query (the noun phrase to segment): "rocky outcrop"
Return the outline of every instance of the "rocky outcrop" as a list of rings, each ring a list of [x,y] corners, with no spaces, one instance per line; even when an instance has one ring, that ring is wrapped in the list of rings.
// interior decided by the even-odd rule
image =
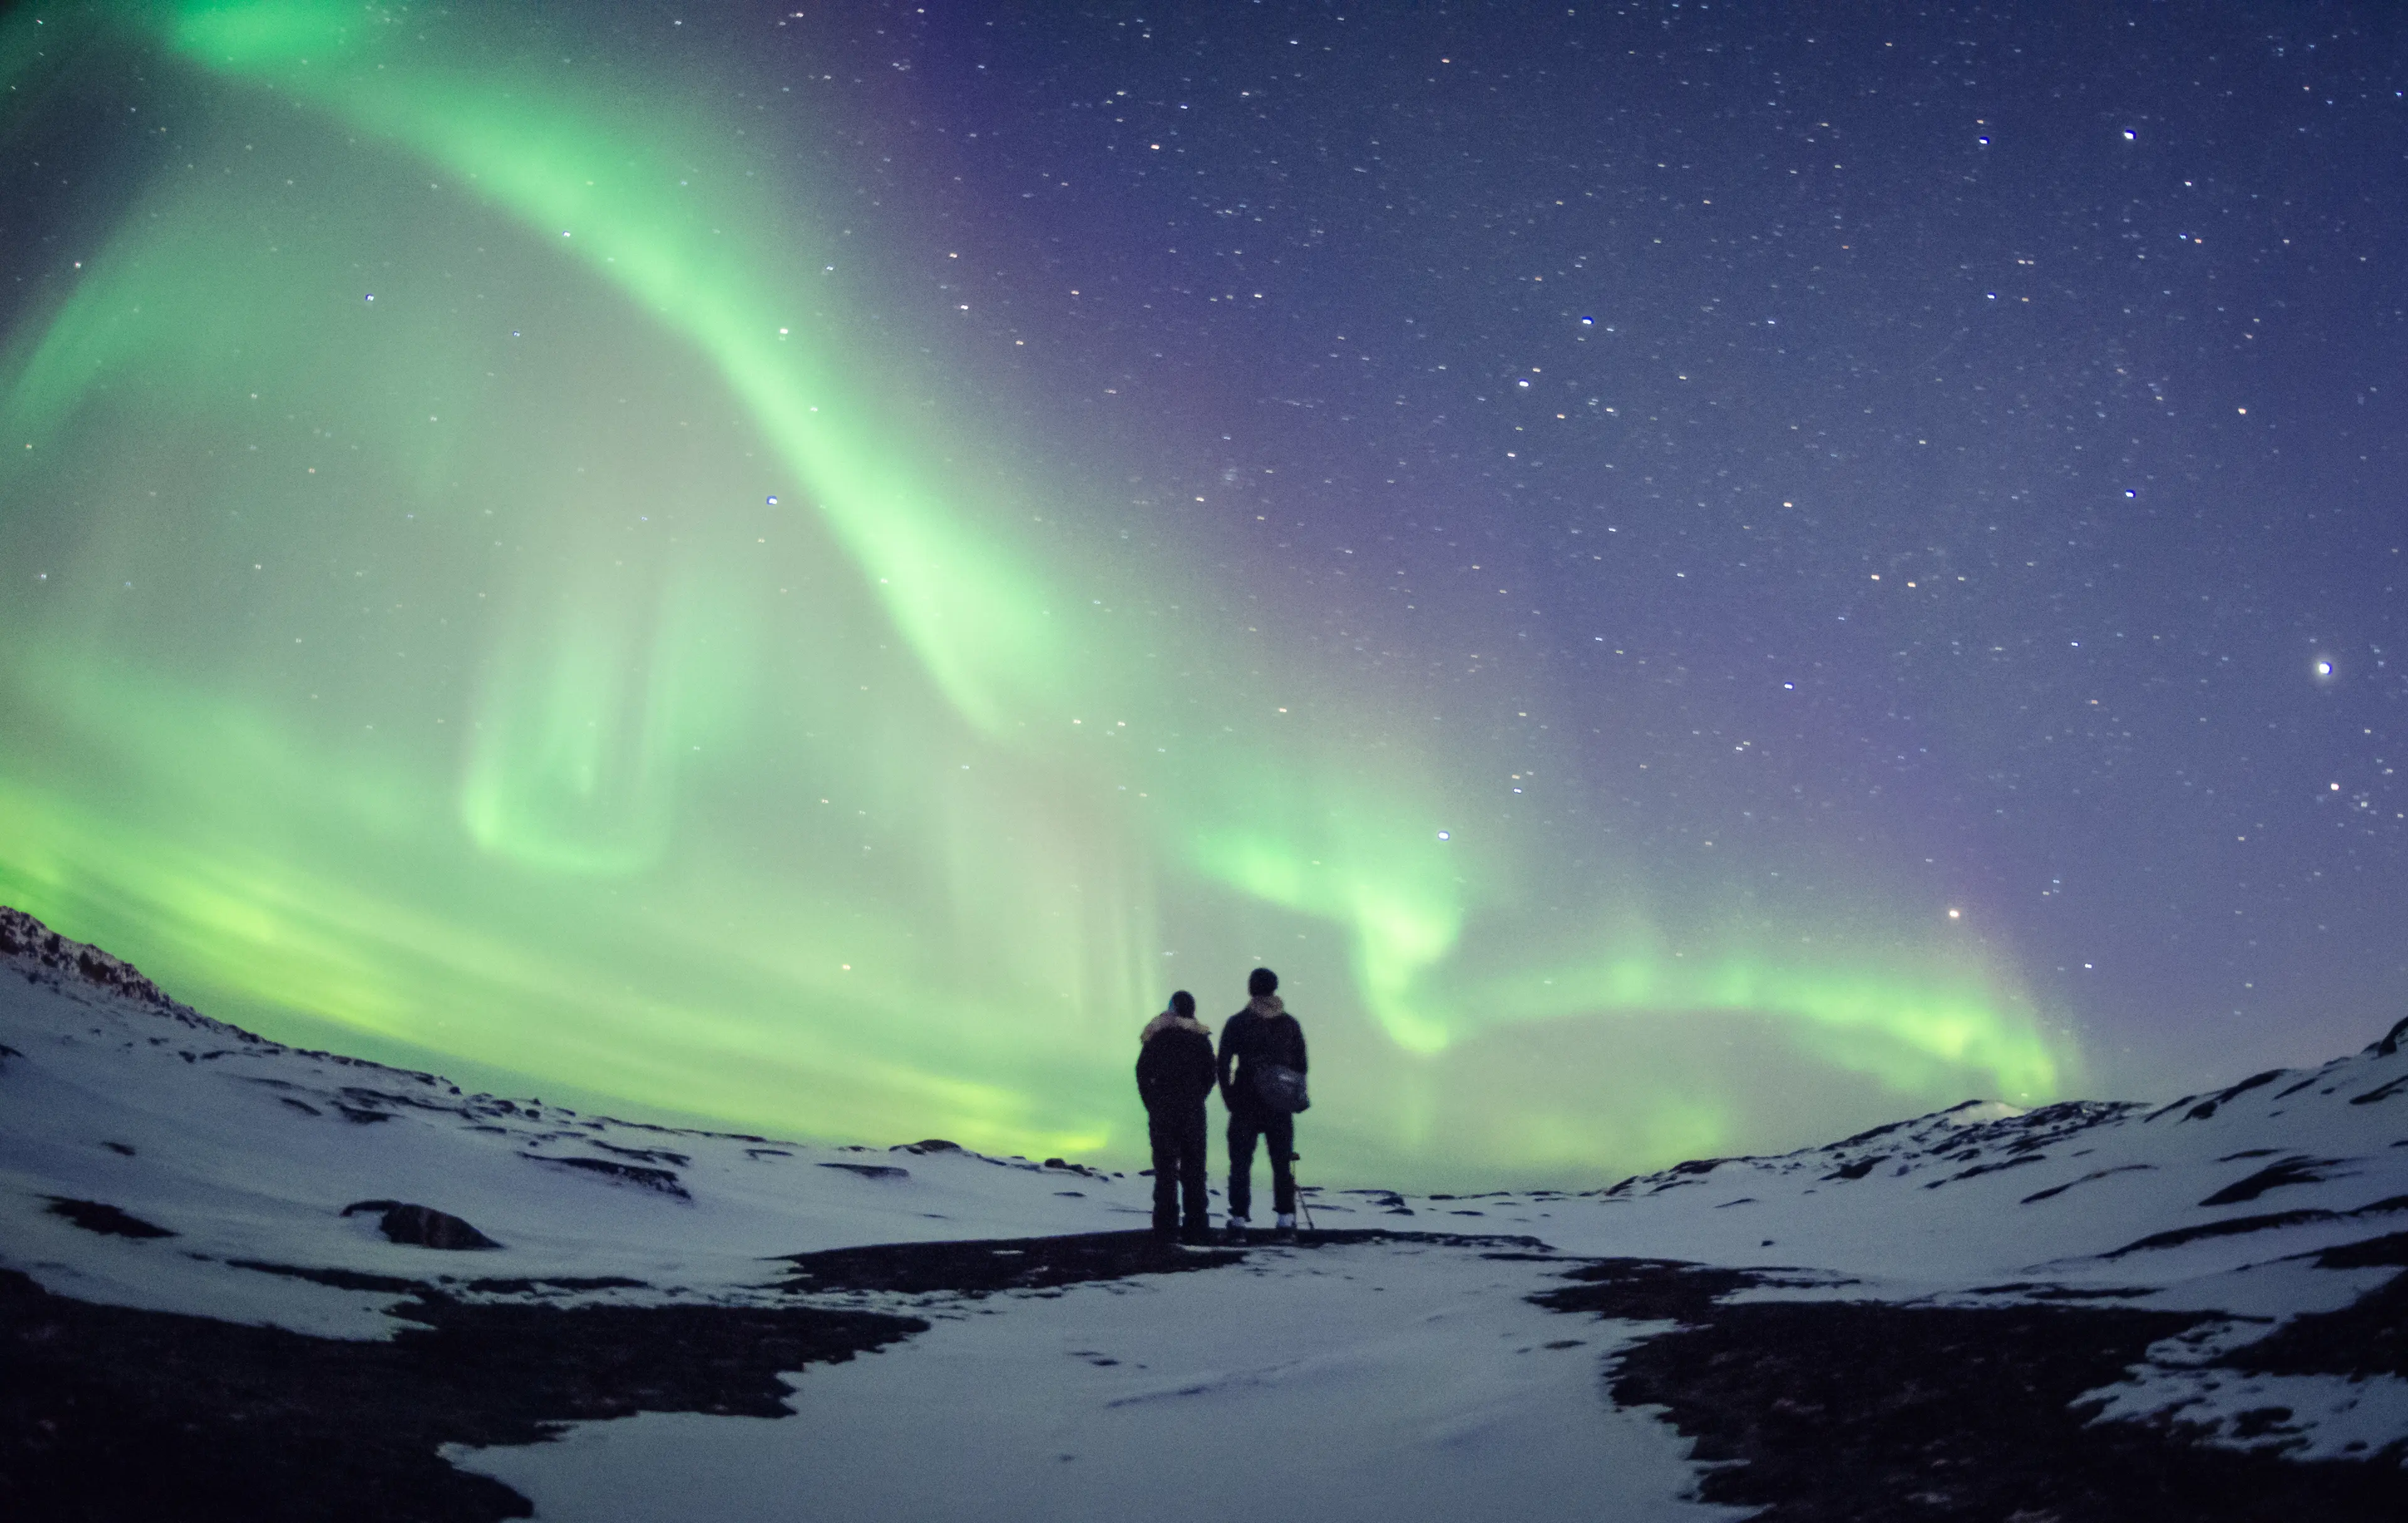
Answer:
[[[422,1205],[388,1200],[357,1200],[342,1209],[345,1217],[364,1212],[381,1212],[380,1230],[393,1243],[452,1251],[492,1249],[502,1247],[462,1218]]]
[[[134,1216],[115,1205],[51,1195],[48,1209],[51,1214],[58,1215],[89,1231],[102,1234],[141,1239],[177,1236],[173,1231]]]
[[[34,916],[10,907],[0,906],[0,956],[14,960],[31,975],[40,969],[176,1014],[189,1023],[236,1034],[236,1029],[208,1019],[171,998],[132,966],[101,949],[61,936]],[[237,1033],[248,1041],[260,1041],[249,1033]]]
[[[578,1171],[586,1174],[658,1192],[681,1200],[691,1200],[691,1196],[673,1170],[580,1157],[520,1153],[520,1157],[534,1162]]]

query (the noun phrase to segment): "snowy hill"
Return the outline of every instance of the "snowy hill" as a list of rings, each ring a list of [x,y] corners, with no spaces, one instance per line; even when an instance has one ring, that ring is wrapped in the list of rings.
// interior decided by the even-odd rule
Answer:
[[[424,1205],[467,1221],[499,1244],[473,1256],[466,1274],[486,1279],[640,1281],[647,1295],[725,1299],[759,1290],[765,1256],[855,1243],[1119,1229],[1142,1219],[1150,1183],[939,1147],[896,1152],[820,1147],[590,1117],[532,1100],[466,1094],[437,1077],[276,1044],[179,1005],[113,956],[60,938],[15,911],[0,912],[0,1228],[8,1261],[61,1293],[118,1304],[237,1317],[340,1337],[389,1335],[388,1296],[296,1281],[252,1266],[268,1263],[388,1276],[424,1274],[427,1250],[386,1242],[378,1211],[342,1215],[344,1206],[379,1199]],[[150,1238],[80,1229],[55,1200],[93,1200],[175,1235],[172,1252],[154,1252]]]
[[[2171,1284],[2408,1227],[2408,1054],[2398,1050],[2407,1021],[2365,1052],[2306,1072],[2273,1070],[2218,1091],[2156,1106],[2076,1100],[2028,1112],[1974,1102],[1782,1157],[1696,1161],[1615,1185],[1599,1200],[1631,1208],[1608,1218],[1624,1252],[1641,1243],[1742,1263],[1771,1235],[1782,1259],[1893,1277],[1977,1277],[2011,1272],[2070,1283]]]
[[[2399,1269],[2408,1257],[2408,1021],[2363,1053],[2165,1104],[1965,1105],[1781,1157],[1698,1160],[1595,1190],[1415,1197],[1369,1185],[1313,1192],[1316,1230],[1297,1245],[1196,1254],[1142,1236],[1150,1184],[1062,1160],[989,1159],[939,1142],[840,1148],[614,1121],[260,1039],[180,1006],[119,960],[0,911],[0,1504],[13,1516],[333,1516],[488,1517],[637,1518],[776,1516],[939,1517],[1222,1516],[1236,1467],[1260,1516],[1699,1516],[1989,1517],[2401,1516],[2408,1416]]]

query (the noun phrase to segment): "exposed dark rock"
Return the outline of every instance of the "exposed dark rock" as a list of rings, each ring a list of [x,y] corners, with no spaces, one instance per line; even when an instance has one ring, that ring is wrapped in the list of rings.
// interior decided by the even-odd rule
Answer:
[[[528,1294],[541,1288],[572,1292],[606,1288],[650,1288],[645,1282],[624,1276],[608,1275],[586,1277],[513,1278],[480,1278],[466,1282],[464,1289],[483,1294]]]
[[[227,1259],[229,1266],[348,1290],[380,1292],[403,1295],[434,1293],[435,1287],[426,1282],[401,1277],[335,1268],[309,1268],[247,1259]]]
[[[1871,1155],[1850,1163],[1840,1166],[1830,1172],[1820,1177],[1820,1181],[1853,1181],[1861,1180],[1890,1155]]]
[[[1759,1508],[1756,1523],[1995,1523],[2009,1518],[2101,1523],[2133,1520],[2390,1520],[2408,1514],[2408,1476],[2389,1463],[2294,1463],[2267,1455],[2204,1449],[2151,1428],[2123,1423],[2087,1425],[2097,1408],[2072,1405],[2085,1393],[2117,1380],[2152,1343],[2195,1324],[2197,1315],[2057,1306],[1938,1308],[1823,1302],[1761,1302],[1713,1307],[1702,1324],[1652,1338],[1618,1358],[1609,1379],[1618,1404],[1659,1404],[1711,1468],[1700,1482],[1700,1501]]]
[[[2194,1094],[2182,1097],[2153,1112],[2143,1118],[2143,1124],[2152,1123],[2161,1117],[2187,1105],[2199,1098]]]
[[[2046,1155],[2034,1152],[2022,1154],[2000,1161],[1978,1164],[1942,1179],[1927,1183],[1924,1187],[1928,1189],[1937,1188],[1944,1185],[2018,1167],[2046,1161]]]
[[[521,1157],[536,1162],[568,1168],[656,1191],[682,1200],[692,1199],[677,1174],[666,1169],[580,1157],[558,1157],[522,1153]]]
[[[2384,1056],[2392,1056],[2400,1050],[2403,1040],[2408,1040],[2408,1017],[2401,1017],[2370,1051]]]
[[[900,1150],[919,1154],[925,1154],[964,1151],[959,1144],[941,1139],[928,1139],[913,1143],[900,1144]]]
[[[2328,1176],[2324,1171],[2344,1161],[2297,1157],[2284,1160],[2261,1170],[2214,1193],[2200,1202],[2201,1207],[2215,1207],[2252,1200],[2269,1190],[2289,1185],[2322,1182]]]
[[[100,1145],[123,1157],[136,1157],[136,1150],[129,1144],[111,1141],[105,1141]]]
[[[624,1147],[595,1138],[587,1140],[592,1146],[621,1156],[649,1163],[667,1165],[680,1168],[691,1165],[691,1156],[664,1149],[639,1149]]]
[[[1881,1125],[1844,1139],[1830,1146],[1837,1148],[1857,1145],[1911,1125],[1911,1120],[1901,1120]]]
[[[1720,1298],[1734,1290],[1760,1283],[1762,1276],[1748,1272],[1671,1260],[1612,1259],[1580,1266],[1564,1276],[1574,1284],[1567,1288],[1543,1292],[1531,1298],[1536,1303],[1559,1312],[1590,1312],[1608,1318],[1648,1321],[1668,1319],[1692,1324],[1706,1319]]]
[[[2205,1121],[2215,1113],[2215,1107],[2231,1102],[2239,1095],[2244,1095],[2261,1085],[2268,1085],[2290,1072],[2290,1069],[2270,1069],[2264,1073],[2254,1073],[2228,1090],[2219,1090],[2192,1107],[2191,1114],[2184,1117],[2184,1121]]]
[[[838,1249],[785,1257],[796,1267],[781,1288],[813,1293],[859,1289],[914,1294],[948,1292],[977,1296],[1015,1289],[1039,1289],[1145,1273],[1185,1272],[1243,1262],[1245,1252],[1235,1249],[1201,1251],[1171,1244],[1141,1230],[1011,1240],[899,1243]],[[1513,1235],[1393,1232],[1375,1229],[1301,1230],[1289,1247],[1297,1249],[1378,1243],[1430,1243],[1552,1255],[1538,1239]]]
[[[789,1256],[794,1269],[782,1288],[811,1292],[861,1289],[917,1294],[946,1291],[980,1296],[1005,1289],[1040,1288],[1147,1273],[1182,1272],[1241,1262],[1245,1255],[1238,1251],[1198,1252],[1166,1243],[1142,1230],[1005,1241],[873,1245]]]
[[[2243,1234],[2315,1222],[2349,1219],[2408,1211],[2408,1196],[2390,1197],[2347,1212],[2309,1208],[2236,1218],[2158,1232],[2098,1256],[2105,1259],[2118,1258],[2134,1252],[2172,1247],[2208,1238]]]
[[[2272,1083],[2291,1070],[2285,1069],[2276,1069],[2253,1075],[2219,1092],[2207,1102],[2206,1109],[2212,1114],[2214,1108],[2228,1103],[2241,1095]]]
[[[2056,1197],[2078,1185],[2091,1182],[2127,1171],[2153,1171],[2157,1166],[2150,1164],[2129,1164],[2094,1171],[2075,1180],[2042,1190],[2023,1198],[2019,1203],[2028,1205]]]
[[[2403,1075],[2376,1088],[2352,1098],[2350,1104],[2367,1104],[2387,1099],[2408,1086],[2408,1075]]]
[[[500,1483],[455,1470],[437,1453],[447,1443],[479,1446],[539,1443],[565,1422],[617,1418],[646,1411],[789,1416],[781,1372],[846,1359],[925,1329],[917,1319],[810,1308],[470,1306],[428,1297],[402,1314],[418,1324],[387,1342],[319,1339],[274,1329],[53,1298],[22,1274],[0,1270],[0,1514],[33,1520],[246,1519],[246,1523],[286,1523],[339,1518],[366,1523],[472,1523],[529,1516],[529,1502]]]
[[[2384,1266],[2408,1267],[2408,1232],[2397,1232],[2326,1250],[2315,1260],[2317,1267],[2335,1270]]]
[[[65,1218],[79,1228],[97,1233],[140,1239],[173,1237],[175,1232],[136,1217],[111,1204],[51,1196],[48,1209],[50,1214]]]
[[[2158,1293],[2157,1287],[2139,1286],[2111,1287],[2077,1287],[2025,1282],[1972,1288],[1967,1294],[2016,1294],[2027,1300],[2130,1300],[2150,1297]]]
[[[2296,1315],[2267,1337],[2227,1355],[2219,1363],[2252,1373],[2346,1375],[2355,1379],[2373,1375],[2408,1376],[2408,1274],[2396,1276],[2341,1311]],[[2352,1245],[2370,1254],[2363,1262],[2399,1262],[2401,1242],[2408,1233],[2373,1241],[2391,1245],[2387,1256],[2373,1256],[2374,1243]],[[2395,1451],[2408,1451],[2408,1438],[2391,1445]],[[2336,1256],[2352,1257],[2351,1249],[2334,1250]]]
[[[347,1217],[360,1212],[381,1212],[380,1229],[390,1242],[436,1249],[455,1251],[501,1248],[502,1244],[491,1240],[464,1219],[423,1205],[384,1200],[356,1201],[343,1208],[341,1214]]]
[[[909,1177],[908,1170],[896,1166],[824,1160],[819,1163],[820,1167],[852,1172],[867,1178],[904,1179]]]
[[[0,955],[22,959],[30,976],[38,970],[132,999],[167,1013],[188,1026],[225,1034],[251,1043],[260,1043],[262,1039],[204,1017],[168,997],[130,965],[99,949],[61,936],[35,917],[12,908],[0,907]]]

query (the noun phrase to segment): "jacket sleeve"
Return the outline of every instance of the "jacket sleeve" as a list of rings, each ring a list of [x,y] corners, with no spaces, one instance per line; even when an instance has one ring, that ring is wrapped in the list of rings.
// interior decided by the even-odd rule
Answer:
[[[1243,1027],[1244,1015],[1241,1012],[1226,1024],[1221,1034],[1216,1068],[1217,1084],[1226,1105],[1232,1104],[1232,1065],[1239,1054],[1240,1038]]]
[[[1301,1074],[1309,1071],[1306,1042],[1300,1023],[1290,1020],[1294,1030],[1294,1067]]]
[[[1193,1059],[1189,1067],[1189,1078],[1185,1088],[1192,1102],[1200,1105],[1211,1093],[1216,1084],[1216,1064],[1212,1042],[1209,1038],[1198,1035],[1192,1040]]]

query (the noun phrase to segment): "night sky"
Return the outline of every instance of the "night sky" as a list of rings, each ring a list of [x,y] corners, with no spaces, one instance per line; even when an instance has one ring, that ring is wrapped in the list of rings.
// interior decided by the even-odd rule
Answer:
[[[1268,962],[1314,1042],[1305,1177],[1409,1185],[1595,1182],[1685,1157],[1797,1146],[1970,1097],[2164,1096],[2357,1048],[2398,1017],[2408,991],[2408,20],[2392,5],[1445,6],[611,5],[440,7],[261,3],[21,7],[0,22],[0,898],[131,959],[205,1010],[274,1035],[624,1113],[873,1143],[939,1135],[992,1151],[1136,1163],[1135,1029],[1181,985],[1216,1026]]]

